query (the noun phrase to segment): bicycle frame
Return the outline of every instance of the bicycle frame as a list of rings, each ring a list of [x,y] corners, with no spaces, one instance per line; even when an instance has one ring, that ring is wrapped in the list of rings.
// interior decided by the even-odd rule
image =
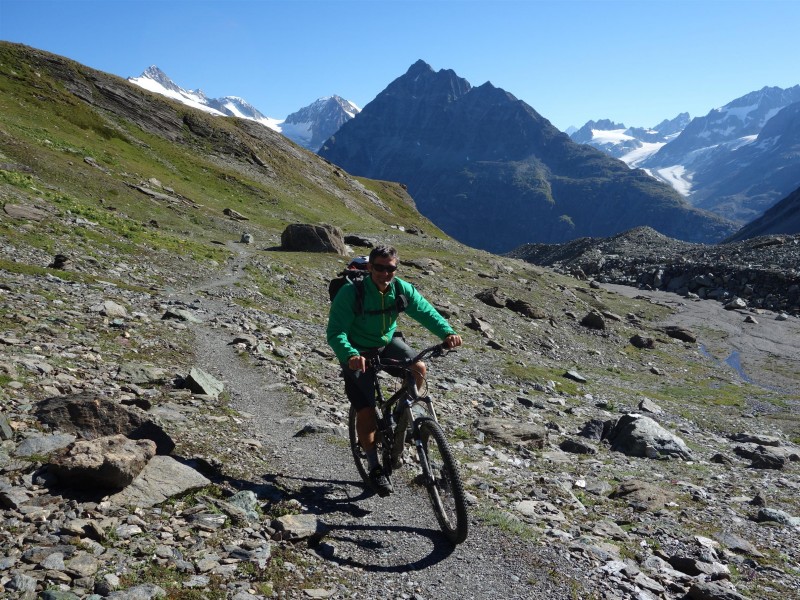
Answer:
[[[402,361],[381,360],[377,355],[369,360],[369,366],[374,372],[374,383],[376,395],[376,406],[381,412],[378,422],[378,432],[383,438],[384,457],[382,457],[385,469],[391,470],[399,465],[399,461],[405,442],[405,434],[410,424],[412,428],[412,439],[419,443],[414,407],[423,402],[425,414],[438,423],[431,397],[419,395],[411,366],[429,355],[442,355],[445,349],[444,344],[438,344],[420,352],[416,357]],[[404,369],[404,381],[400,388],[386,401],[378,375],[386,367],[398,367]]]

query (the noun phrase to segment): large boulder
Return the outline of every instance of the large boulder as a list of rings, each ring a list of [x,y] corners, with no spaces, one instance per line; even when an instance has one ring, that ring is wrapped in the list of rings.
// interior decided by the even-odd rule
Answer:
[[[489,417],[478,419],[477,428],[488,438],[512,446],[521,445],[541,450],[547,440],[547,431],[543,426],[532,423],[522,423],[508,419]]]
[[[693,457],[691,452],[682,439],[668,431],[651,418],[639,414],[632,413],[624,415],[620,418],[609,433],[608,438],[612,450],[620,451],[629,456],[656,458],[660,456],[670,457],[674,456],[689,460]]]
[[[129,485],[156,453],[156,444],[150,440],[132,440],[120,434],[89,440],[76,441],[59,456],[53,459],[50,467],[62,483],[78,488],[95,487],[117,489],[121,489]]]
[[[158,454],[168,454],[175,448],[175,443],[162,428],[144,414],[120,404],[110,399],[87,392],[83,392],[75,395],[51,397],[36,403],[35,414],[40,422],[62,432],[73,433],[88,440],[120,433],[133,440],[148,439],[155,442]]]
[[[143,508],[154,506],[173,496],[204,487],[212,482],[192,468],[167,456],[157,456],[151,459],[131,484],[121,491],[108,498],[111,505],[116,507],[123,506],[133,506]]]
[[[281,246],[283,250],[309,252],[334,252],[343,256],[347,254],[342,229],[326,224],[319,225],[303,224],[290,224],[283,232],[281,236]]]

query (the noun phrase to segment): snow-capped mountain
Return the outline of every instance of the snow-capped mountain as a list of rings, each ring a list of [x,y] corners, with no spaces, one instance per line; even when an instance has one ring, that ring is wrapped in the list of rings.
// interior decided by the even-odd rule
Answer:
[[[790,88],[766,87],[736,99],[720,108],[712,109],[706,116],[693,119],[674,140],[641,164],[646,167],[663,167],[680,164],[688,169],[694,165],[701,164],[709,154],[732,151],[753,141],[768,121],[787,105],[800,101],[800,85]]]
[[[356,116],[361,110],[351,102],[336,95],[330,97],[322,98],[308,106],[287,116],[280,126],[283,133],[292,140],[314,151],[319,150],[323,143],[339,129],[343,124]]]
[[[789,193],[800,186],[800,165],[797,160],[800,155],[800,102],[795,102],[783,108],[768,121],[753,140],[729,151],[715,153],[697,165],[693,175],[693,192],[690,200],[695,206],[721,214],[727,214],[742,222],[748,222],[758,217]]]
[[[752,220],[800,185],[800,172],[796,158],[800,143],[797,121],[800,117],[800,112],[789,108],[800,102],[800,85],[787,89],[769,87],[750,93],[690,121],[687,112],[650,129],[628,128],[608,120],[592,121],[570,135],[573,140],[594,146],[634,167],[642,168],[652,176],[670,184],[693,205],[742,223]]]
[[[242,98],[234,96],[228,96],[221,98],[209,98],[200,90],[187,90],[177,85],[162,71],[156,66],[151,66],[144,71],[140,77],[128,78],[128,81],[151,92],[163,95],[190,106],[218,116],[230,116],[252,120],[281,133],[296,143],[316,152],[324,141],[334,133],[343,123],[352,118],[359,112],[359,108],[350,102],[338,96],[333,96],[319,99],[310,105],[290,115],[285,120],[268,117]]]
[[[671,140],[675,138],[690,121],[689,113],[682,113],[673,119],[663,121],[652,128],[632,127],[627,127],[623,124],[606,119],[588,122],[582,127],[569,134],[573,141],[594,146],[612,156],[621,159],[632,167],[636,167],[647,158],[658,151]]]
[[[800,140],[795,128],[789,125],[795,112],[783,110],[800,101],[800,85],[790,88],[766,87],[736,99],[722,107],[710,111],[706,116],[693,119],[676,138],[638,164],[652,175],[670,183],[694,205],[741,222],[752,220],[800,185],[800,170],[792,150]],[[770,143],[760,134],[765,131],[769,133]],[[780,113],[781,119],[772,122]]]

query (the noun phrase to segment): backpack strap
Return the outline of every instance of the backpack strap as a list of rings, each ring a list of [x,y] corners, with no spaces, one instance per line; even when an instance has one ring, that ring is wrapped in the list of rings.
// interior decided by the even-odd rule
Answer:
[[[402,288],[399,283],[399,282],[396,278],[394,281],[396,307],[398,315],[406,310],[409,304],[409,300],[407,296],[402,292]]]
[[[402,288],[398,280],[394,279],[393,283],[395,294],[395,306],[377,310],[365,311],[363,306],[365,291],[363,279],[353,283],[356,285],[356,314],[360,315],[367,314],[383,314],[395,311],[399,314],[405,311],[409,304],[408,297],[402,292]]]
[[[352,281],[352,282],[356,289],[355,307],[355,313],[360,316],[364,314],[365,283],[363,278],[359,278]]]

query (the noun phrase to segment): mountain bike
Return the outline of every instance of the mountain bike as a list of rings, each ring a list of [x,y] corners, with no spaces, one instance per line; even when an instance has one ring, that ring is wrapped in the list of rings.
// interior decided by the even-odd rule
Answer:
[[[407,443],[412,445],[417,460],[405,460],[409,464],[416,462],[419,470],[414,478],[426,488],[441,529],[450,542],[457,545],[466,539],[468,531],[468,520],[464,490],[456,463],[445,435],[437,420],[432,400],[428,394],[422,395],[417,388],[410,366],[428,357],[443,357],[446,353],[444,344],[437,344],[422,351],[414,358],[403,360],[382,359],[377,356],[368,358],[368,368],[373,371],[376,396],[376,418],[378,426],[376,445],[383,467],[384,473],[388,478],[404,464],[403,455]],[[375,490],[369,476],[369,467],[367,457],[359,442],[356,427],[356,410],[351,406],[348,419],[349,438],[357,469],[368,488]],[[378,374],[382,371],[392,367],[402,375],[403,383],[391,397],[385,399]]]

